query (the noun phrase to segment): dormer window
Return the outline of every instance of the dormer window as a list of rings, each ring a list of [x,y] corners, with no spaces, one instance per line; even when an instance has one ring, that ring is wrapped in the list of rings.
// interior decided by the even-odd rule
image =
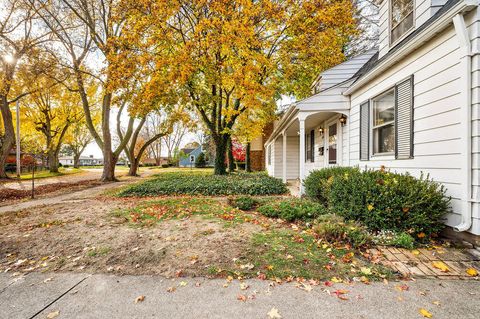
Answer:
[[[408,31],[412,29],[414,20],[414,0],[391,0],[391,7],[390,11],[391,15],[391,22],[390,43],[394,43],[405,35]]]

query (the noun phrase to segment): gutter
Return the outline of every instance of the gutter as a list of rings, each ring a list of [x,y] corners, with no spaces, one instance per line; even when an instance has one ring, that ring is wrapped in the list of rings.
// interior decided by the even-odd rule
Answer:
[[[382,61],[367,73],[362,76],[343,93],[345,95],[350,95],[357,90],[371,81],[380,74],[390,68],[394,62],[398,61],[422,45],[444,29],[451,23],[453,18],[458,14],[463,12],[467,12],[479,6],[479,0],[465,0],[459,2],[434,22],[426,28],[410,41],[401,47],[389,57]]]
[[[471,124],[472,116],[472,60],[474,56],[479,54],[479,52],[473,52],[470,39],[463,15],[460,13],[453,17],[453,22],[460,46],[460,52],[461,82],[460,87],[464,88],[461,92],[461,114],[462,148],[465,152],[462,157],[462,174],[463,184],[462,214],[461,223],[453,227],[454,231],[461,232],[469,230],[472,225],[472,209],[474,200],[472,194],[472,122]]]

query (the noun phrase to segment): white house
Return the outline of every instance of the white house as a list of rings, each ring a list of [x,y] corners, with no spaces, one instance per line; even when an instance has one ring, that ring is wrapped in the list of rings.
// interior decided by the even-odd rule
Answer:
[[[452,198],[452,213],[448,215],[446,223],[454,229],[480,235],[480,19],[479,0],[378,0],[380,7],[381,36],[379,48],[353,58],[322,73],[313,85],[312,96],[292,105],[275,125],[274,131],[265,144],[267,151],[266,164],[269,174],[283,179],[300,181],[300,194],[304,191],[301,183],[311,170],[333,165],[379,168],[382,164],[392,170],[419,176],[421,172],[429,173],[431,178],[444,184]]]
[[[103,165],[103,159],[99,158],[94,158],[93,155],[89,155],[91,156],[80,156],[79,161],[79,165],[82,166],[90,166]],[[73,166],[74,164],[74,157],[72,156],[62,156],[60,157],[59,158],[59,162],[63,165],[69,165]]]

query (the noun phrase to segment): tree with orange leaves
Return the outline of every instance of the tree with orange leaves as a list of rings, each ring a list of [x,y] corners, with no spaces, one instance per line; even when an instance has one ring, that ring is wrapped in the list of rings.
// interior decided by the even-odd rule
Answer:
[[[139,53],[143,59],[155,65],[158,71],[152,75],[152,82],[168,83],[175,90],[179,102],[194,109],[210,132],[216,147],[215,174],[226,174],[225,160],[226,146],[238,118],[248,110],[275,111],[275,99],[284,94],[293,94],[301,98],[309,94],[309,86],[319,72],[344,60],[344,48],[357,31],[353,3],[349,0],[264,0],[260,1],[242,0],[198,0],[194,1],[136,0],[123,0],[123,6],[127,13],[124,28],[132,40],[124,50]]]

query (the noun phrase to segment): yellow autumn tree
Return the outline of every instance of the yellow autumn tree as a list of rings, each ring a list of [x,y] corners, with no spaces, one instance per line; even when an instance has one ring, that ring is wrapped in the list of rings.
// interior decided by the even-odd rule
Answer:
[[[226,174],[225,160],[226,147],[238,118],[248,110],[275,109],[275,99],[284,94],[294,94],[299,97],[305,96],[312,81],[319,72],[344,60],[344,48],[350,39],[357,31],[354,15],[354,6],[350,0],[289,0],[285,1],[271,0],[254,1],[248,0],[206,0],[184,1],[146,0],[123,0],[122,5],[125,12],[124,33],[128,33],[129,46],[122,46],[122,52],[141,52],[141,58],[155,65],[157,72],[151,74],[154,89],[147,94],[154,97],[157,92],[164,92],[165,84],[174,89],[179,103],[193,108],[209,130],[216,147],[215,174]],[[131,59],[122,59],[125,63],[127,69]]]

